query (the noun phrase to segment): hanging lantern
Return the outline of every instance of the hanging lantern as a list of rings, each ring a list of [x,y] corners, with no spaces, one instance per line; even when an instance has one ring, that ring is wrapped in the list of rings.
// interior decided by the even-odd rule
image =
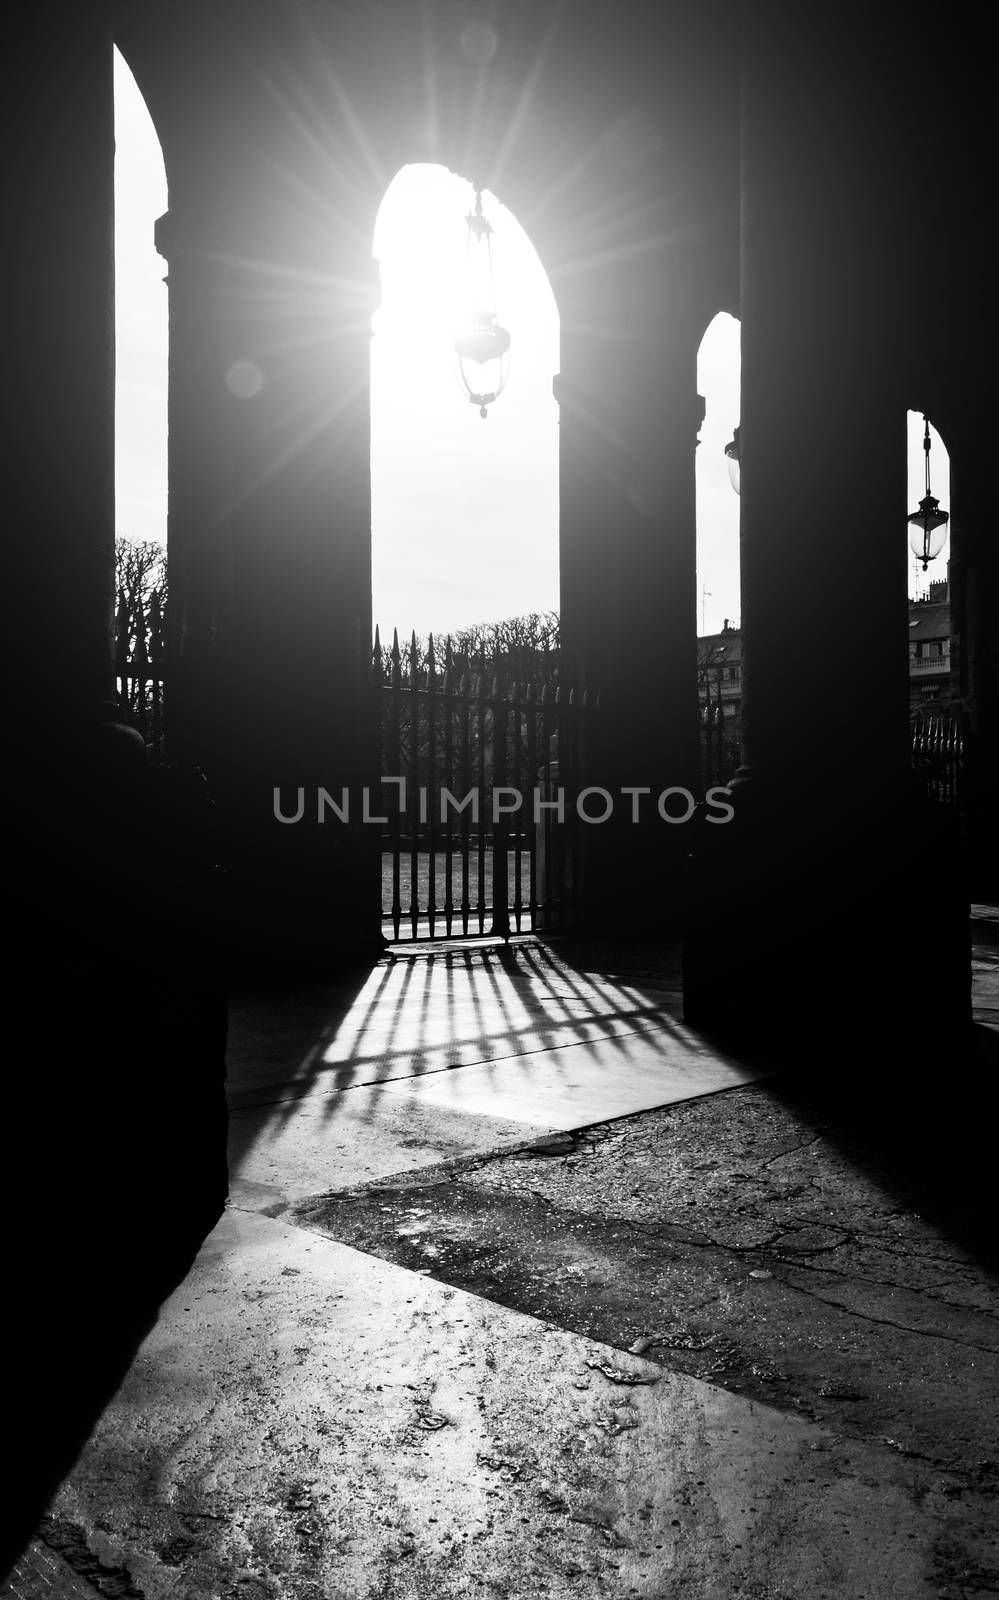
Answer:
[[[908,517],[910,546],[914,554],[922,563],[923,571],[927,570],[929,561],[939,555],[946,540],[949,514],[940,510],[938,499],[932,495],[930,480],[930,452],[931,444],[928,420],[924,417],[925,427],[923,445],[925,464],[925,495],[919,504],[918,510]]]
[[[467,233],[464,289],[466,311],[452,343],[458,358],[459,383],[471,404],[478,406],[481,418],[487,417],[487,408],[504,390],[508,377],[510,334],[498,322],[491,243],[493,229],[483,214],[481,189],[477,187],[475,210],[466,217]]]
[[[739,426],[734,429],[732,440],[724,448],[724,454],[727,461],[730,483],[735,493],[740,495],[741,489],[739,443]]]

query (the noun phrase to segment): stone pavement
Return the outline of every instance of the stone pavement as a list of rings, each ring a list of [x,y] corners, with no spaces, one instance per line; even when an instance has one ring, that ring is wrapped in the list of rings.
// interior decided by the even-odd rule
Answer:
[[[235,1204],[262,1212],[327,1189],[567,1129],[751,1081],[760,1071],[708,1047],[680,1021],[679,960],[675,946],[649,953],[659,970],[620,978],[584,969],[528,938],[503,946],[445,951],[426,949],[380,962],[355,992],[324,991],[256,993],[236,1008],[229,1052],[231,1194]]]
[[[4,1592],[25,1595],[264,1600],[446,1600],[463,1595],[688,1597],[692,1600],[964,1600],[996,1591],[995,1539],[968,1510],[970,1486],[940,1460],[848,1424],[833,1392],[824,1421],[744,1392],[724,1370],[709,1382],[671,1359],[669,1343],[633,1337],[651,1312],[636,1294],[631,1322],[589,1333],[584,1315],[600,1285],[578,1273],[605,1210],[602,1244],[626,1262],[627,1162],[581,1203],[577,1186],[590,1180],[570,1130],[599,1123],[629,1160],[655,1123],[661,1142],[637,1182],[651,1187],[641,1225],[658,1237],[669,1138],[699,1167],[686,1118],[711,1106],[716,1131],[746,1103],[777,1105],[758,1082],[768,1069],[723,1058],[679,1023],[676,951],[632,952],[610,976],[580,954],[522,942],[511,949],[414,955],[380,964],[358,988],[252,996],[234,1007],[231,1047],[233,1201],[148,1338]],[[453,1195],[464,1179],[493,1184],[488,1168],[510,1174],[493,1269],[518,1253],[552,1288],[547,1303],[519,1306],[498,1275],[463,1288],[443,1260],[449,1203],[406,1192],[415,1183]],[[719,1138],[713,1182],[719,1220],[754,1223],[721,1189],[744,1169],[743,1152]],[[395,1242],[384,1249],[376,1227],[354,1249],[330,1222],[351,1191]],[[686,1281],[701,1283],[701,1318],[724,1314],[740,1288],[705,1261]],[[939,1393],[960,1388],[969,1358],[941,1330],[931,1356]],[[740,1284],[757,1293],[780,1342],[772,1270],[742,1258]],[[569,1220],[548,1256],[526,1222],[561,1206]],[[791,1360],[805,1361],[815,1330],[806,1318],[787,1325]],[[970,1278],[961,1294],[985,1327],[992,1303]],[[987,946],[978,952],[986,1011],[995,969]],[[935,1282],[946,1286],[958,1270],[940,1250]],[[893,1379],[902,1411],[910,1378],[903,1363]],[[837,1169],[841,1204],[855,1203],[848,1172]],[[845,1333],[835,1380],[848,1389]],[[854,1367],[866,1357],[852,1325]]]

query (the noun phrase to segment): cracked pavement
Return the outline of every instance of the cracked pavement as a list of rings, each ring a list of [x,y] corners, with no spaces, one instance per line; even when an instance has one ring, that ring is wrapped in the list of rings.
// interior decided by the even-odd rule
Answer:
[[[894,1447],[932,1459],[979,1490],[999,1483],[999,1424],[993,1403],[999,1377],[999,1287],[974,1254],[946,1236],[831,1136],[812,1130],[766,1086],[749,1086],[591,1128],[573,1138],[449,1163],[297,1205],[287,1219],[623,1350],[637,1351],[663,1365],[833,1426],[852,1437],[891,1441]]]
[[[906,1124],[886,1145],[886,1124],[858,1134],[857,1082],[847,1085],[848,1117],[800,1100],[787,1082],[730,1061],[678,1024],[674,971],[661,953],[610,978],[592,957],[530,946],[379,965],[356,994],[269,1001],[235,1020],[232,1202],[142,1347],[4,1592],[25,1600],[457,1600],[466,1595],[717,1600],[972,1600],[999,1592],[996,1291],[988,1124],[970,1124],[956,1085],[937,1074],[924,1134]],[[971,1199],[937,1167],[947,1106],[964,1140],[957,1157],[981,1180]],[[976,993],[995,1016],[995,965],[984,953]]]

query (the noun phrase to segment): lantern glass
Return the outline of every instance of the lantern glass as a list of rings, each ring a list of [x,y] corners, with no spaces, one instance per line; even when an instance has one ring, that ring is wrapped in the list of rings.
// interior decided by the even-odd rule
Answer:
[[[453,347],[458,358],[458,381],[468,400],[478,406],[483,417],[487,415],[486,407],[502,392],[507,380],[510,334],[498,322],[492,254],[492,229],[482,210],[481,192],[477,191],[475,210],[466,218],[467,230],[466,254],[462,292],[463,309],[454,333]]]
[[[946,541],[949,519],[948,513],[940,511],[938,501],[932,496],[926,496],[921,502],[918,511],[908,517],[910,547],[917,558],[922,561],[925,571],[929,561],[940,555]]]
[[[724,448],[730,484],[737,495],[741,493],[741,482],[739,444],[739,430],[736,429],[731,440]]]
[[[487,415],[486,409],[499,395],[507,383],[510,334],[494,322],[470,327],[458,333],[453,341],[458,360],[458,377],[460,386],[470,402],[479,407],[481,416]]]

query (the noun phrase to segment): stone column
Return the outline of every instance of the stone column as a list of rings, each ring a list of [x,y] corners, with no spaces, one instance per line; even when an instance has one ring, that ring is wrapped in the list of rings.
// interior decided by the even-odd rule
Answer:
[[[703,406],[696,392],[696,349],[702,330],[695,317],[679,326],[664,323],[669,312],[645,318],[636,306],[632,323],[622,316],[616,339],[591,343],[569,332],[564,336],[560,379],[561,605],[567,658],[601,699],[592,723],[588,782],[601,785],[613,795],[614,811],[608,822],[583,828],[586,919],[603,931],[660,933],[679,918],[681,865],[689,830],[661,819],[657,799],[669,787],[697,790],[695,535],[695,450]],[[588,301],[588,314],[597,322],[613,303],[630,299],[619,283],[603,304]],[[670,810],[681,816],[685,802],[675,796]],[[622,788],[645,789],[646,793],[622,796]]]
[[[269,171],[236,167],[223,175],[221,192],[206,185],[194,165],[173,183],[171,216],[160,232],[169,259],[171,303],[170,627],[172,676],[169,733],[171,750],[203,767],[216,797],[227,845],[232,900],[245,953],[252,961],[311,960],[381,948],[377,828],[362,823],[362,789],[368,784],[378,814],[378,773],[371,685],[369,364],[375,264],[334,237],[312,238]],[[324,787],[338,804],[349,789],[349,823],[317,808]],[[299,788],[304,791],[302,820],[283,824],[276,814],[295,816]]]
[[[36,726],[80,730],[110,708],[112,681],[112,598],[114,583],[114,353],[112,52],[110,28],[102,6],[21,8],[5,32],[4,276],[6,315],[2,434],[5,454],[4,495],[8,629],[21,705]]]
[[[702,897],[687,956],[686,1008],[689,1021],[773,1038],[782,1025],[848,1028],[854,1014],[899,1020],[912,1008],[911,955],[905,943],[915,862],[908,784],[905,389],[893,300],[904,271],[908,218],[899,190],[888,33],[858,8],[808,18],[777,3],[745,8],[743,57],[741,538],[745,764],[737,785],[737,818],[704,842]]]
[[[201,876],[169,807],[160,811],[141,736],[117,722],[113,697],[114,485],[113,67],[111,30],[104,5],[64,3],[16,7],[5,18],[1,103],[5,114],[2,211],[5,328],[3,389],[5,641],[13,656],[6,675],[14,712],[6,721],[5,909],[13,938],[4,969],[15,1004],[8,1019],[5,1107],[23,1171],[32,1175],[32,1200],[5,1257],[20,1302],[9,1356],[17,1376],[5,1415],[5,1436],[18,1468],[4,1497],[3,1568],[26,1542],[126,1370],[161,1301],[187,1269],[199,1241],[218,1216],[225,1197],[224,1004],[214,971],[189,918],[178,940],[168,938],[173,901]],[[126,1263],[125,1288],[110,1320],[74,1319],[71,1361],[66,1359],[66,1307],[86,1305],[107,1262]]]
[[[999,899],[999,845],[996,838],[996,819],[999,814],[999,544],[995,538],[991,508],[994,500],[991,466],[991,432],[988,415],[973,403],[974,394],[966,394],[947,428],[946,437],[951,463],[952,616],[958,681],[956,687],[963,713],[964,759],[963,805],[965,820],[967,887],[972,900],[991,901]],[[984,375],[974,393],[986,393]]]

